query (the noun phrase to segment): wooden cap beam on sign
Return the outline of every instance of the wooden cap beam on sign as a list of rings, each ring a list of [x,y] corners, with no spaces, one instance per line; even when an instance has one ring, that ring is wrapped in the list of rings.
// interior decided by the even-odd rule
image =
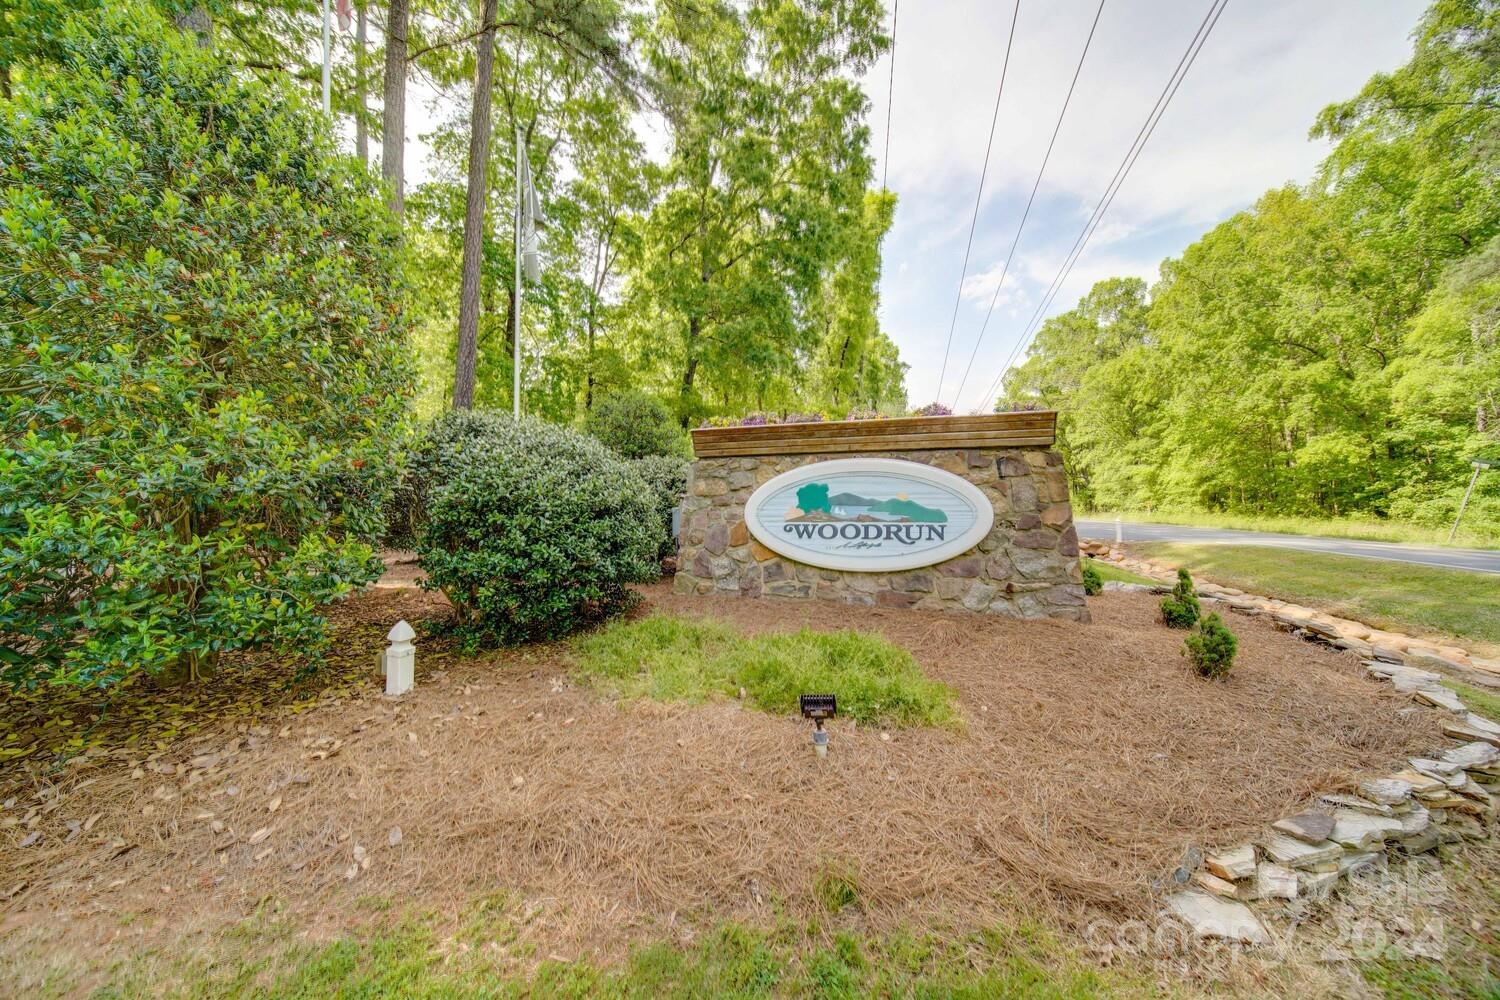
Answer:
[[[1055,440],[1056,411],[1021,411],[969,416],[943,416],[763,425],[759,426],[702,428],[692,431],[693,449],[698,458],[819,453],[853,453],[953,449],[1025,447],[1051,447]]]

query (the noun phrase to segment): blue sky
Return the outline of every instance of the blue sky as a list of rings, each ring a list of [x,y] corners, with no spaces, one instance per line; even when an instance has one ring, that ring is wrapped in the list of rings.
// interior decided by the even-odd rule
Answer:
[[[913,406],[937,399],[952,406],[1097,5],[1097,0],[1023,0],[946,378],[938,385],[1012,8],[1008,0],[906,0],[899,12],[888,184],[901,200],[885,246],[881,319],[910,367],[908,389]],[[1307,139],[1308,130],[1321,107],[1353,95],[1370,75],[1404,63],[1425,0],[1232,0],[1049,314],[1068,310],[1096,280],[1118,274],[1154,279],[1159,263],[1275,185],[1310,180],[1327,145]],[[989,409],[983,398],[1202,19],[1210,0],[1108,0],[1029,219],[956,410]],[[883,58],[863,81],[871,100],[872,146],[878,161],[884,148],[889,65]]]

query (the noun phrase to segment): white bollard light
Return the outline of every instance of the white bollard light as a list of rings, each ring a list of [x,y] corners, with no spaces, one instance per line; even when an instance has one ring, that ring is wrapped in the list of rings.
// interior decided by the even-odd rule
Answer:
[[[1120,544],[1123,540],[1122,522],[1121,518],[1117,516],[1115,520],[1115,542]]]
[[[385,674],[387,695],[398,696],[407,692],[414,686],[414,671],[415,651],[413,641],[415,634],[413,628],[404,620],[399,620],[387,635],[391,645],[381,654]]]

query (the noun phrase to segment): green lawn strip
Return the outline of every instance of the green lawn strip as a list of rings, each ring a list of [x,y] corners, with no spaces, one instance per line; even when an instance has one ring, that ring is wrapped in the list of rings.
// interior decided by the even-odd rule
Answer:
[[[1188,568],[1195,578],[1317,608],[1379,628],[1420,635],[1445,636],[1494,648],[1500,644],[1500,580],[1491,575],[1361,558],[1309,553],[1273,547],[1155,542],[1131,544],[1133,552]]]
[[[407,920],[315,945],[297,939],[283,920],[269,926],[252,920],[243,931],[219,938],[211,948],[169,955],[139,952],[111,971],[108,984],[93,994],[100,999],[135,996],[241,998],[264,1000],[400,997],[416,1000],[466,1000],[470,998],[697,998],[1012,997],[1051,1000],[1162,995],[1145,969],[1122,964],[1103,969],[1049,926],[1019,916],[1012,925],[963,934],[903,933],[881,936],[781,923],[768,929],[725,923],[689,945],[663,941],[634,948],[620,964],[609,966],[546,959],[528,975],[532,948],[515,944],[516,927],[506,912],[477,918],[446,940],[427,920]]]
[[[1382,995],[1393,1000],[1462,1000],[1500,997],[1500,938],[1494,930],[1500,923],[1500,848],[1493,839],[1476,843],[1444,861],[1441,878],[1449,891],[1436,894],[1447,898],[1425,910],[1422,932],[1430,931],[1425,944],[1441,948],[1440,958],[1412,955],[1398,934],[1388,935],[1384,949],[1380,938],[1370,934],[1365,947],[1374,953],[1364,955],[1359,967],[1364,979]]]
[[[1129,572],[1103,560],[1095,559],[1091,562],[1104,581],[1115,581],[1127,583],[1154,585],[1159,582],[1137,574]]]
[[[832,693],[838,696],[840,716],[867,722],[946,726],[957,725],[951,688],[927,678],[909,652],[878,637],[853,631],[821,632],[806,629],[793,633],[746,637],[723,623],[655,614],[637,621],[616,623],[580,639],[576,645],[576,673],[627,698],[698,703],[721,697],[735,697],[742,687],[753,705],[772,713],[797,713],[799,693]]]
[[[1480,689],[1454,680],[1443,680],[1441,683],[1458,693],[1472,712],[1500,723],[1500,691]]]
[[[1448,542],[1449,526],[1426,526],[1394,521],[1351,519],[1325,519],[1270,515],[1234,514],[1186,511],[1111,511],[1076,512],[1079,520],[1113,521],[1116,517],[1125,522],[1170,524],[1302,535],[1430,545],[1500,549],[1500,526],[1479,522],[1462,524],[1452,543]]]

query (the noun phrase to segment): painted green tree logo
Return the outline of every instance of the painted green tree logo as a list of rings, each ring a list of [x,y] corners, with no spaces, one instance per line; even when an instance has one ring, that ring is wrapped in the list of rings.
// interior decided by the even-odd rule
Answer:
[[[825,483],[809,483],[797,489],[797,505],[804,512],[811,512],[816,511],[831,512],[831,506],[829,498],[829,486]]]

